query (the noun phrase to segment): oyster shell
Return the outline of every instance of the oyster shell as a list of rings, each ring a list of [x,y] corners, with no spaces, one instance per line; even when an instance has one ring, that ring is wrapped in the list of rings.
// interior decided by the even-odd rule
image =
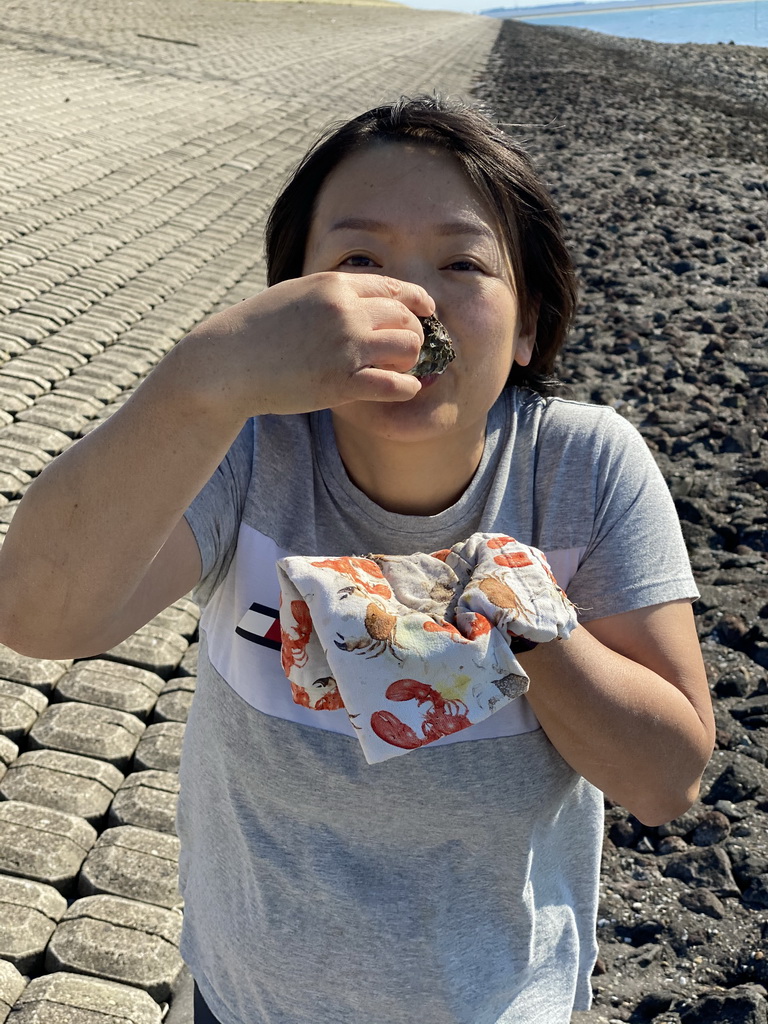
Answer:
[[[442,374],[455,356],[450,337],[445,328],[435,315],[428,317],[419,317],[424,333],[424,340],[417,364],[407,372],[415,376],[422,377],[434,374]]]

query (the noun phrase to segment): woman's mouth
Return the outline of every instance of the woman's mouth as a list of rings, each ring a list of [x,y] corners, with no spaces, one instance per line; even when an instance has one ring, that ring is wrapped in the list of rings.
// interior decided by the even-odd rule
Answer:
[[[439,380],[440,374],[434,373],[422,377],[422,376],[417,377],[421,385],[422,389],[424,389],[430,386]]]

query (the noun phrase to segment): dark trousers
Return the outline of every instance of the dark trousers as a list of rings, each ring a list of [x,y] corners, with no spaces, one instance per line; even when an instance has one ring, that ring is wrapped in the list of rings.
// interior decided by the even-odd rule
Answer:
[[[219,1024],[219,1021],[215,1017],[205,1002],[196,984],[194,985],[194,1024]]]

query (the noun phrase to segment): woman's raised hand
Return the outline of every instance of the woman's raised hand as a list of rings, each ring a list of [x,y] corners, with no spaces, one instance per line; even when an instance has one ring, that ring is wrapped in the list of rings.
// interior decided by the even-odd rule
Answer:
[[[434,302],[421,286],[376,274],[324,272],[282,282],[213,316],[196,327],[180,345],[196,348],[195,362],[212,374],[207,383],[220,401],[234,404],[244,420],[253,415],[298,413],[333,407],[360,400],[395,402],[411,400],[420,390],[420,382],[406,372],[416,364],[424,336],[418,318],[434,313]]]

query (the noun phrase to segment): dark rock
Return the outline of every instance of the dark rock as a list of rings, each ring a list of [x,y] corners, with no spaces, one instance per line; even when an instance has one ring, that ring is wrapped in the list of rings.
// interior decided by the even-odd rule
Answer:
[[[643,834],[643,825],[631,815],[629,819],[623,819],[613,823],[610,827],[608,833],[610,840],[618,847],[627,847],[634,846],[635,844]]]
[[[766,1002],[764,994],[760,992],[758,986],[740,986],[728,992],[709,995],[699,1000],[688,1010],[681,1015],[681,1024],[765,1024],[768,1020],[766,1013]]]
[[[731,707],[730,712],[736,719],[744,724],[747,728],[754,729],[768,726],[768,694],[761,694],[747,699]]]
[[[669,878],[676,878],[690,885],[712,889],[722,895],[738,895],[739,891],[732,873],[731,865],[727,855],[722,848],[713,846],[699,849],[690,848],[684,852],[669,854],[661,868],[662,874]]]
[[[657,846],[657,853],[661,855],[685,851],[689,846],[681,836],[672,835],[661,839]]]
[[[705,815],[701,822],[697,825],[692,834],[691,841],[695,846],[703,847],[713,845],[720,842],[728,836],[731,828],[729,819],[723,814],[717,811],[712,811]]]
[[[745,904],[756,909],[768,909],[768,872],[754,878],[751,882],[749,886],[744,892],[742,897]]]
[[[679,895],[678,899],[685,908],[699,914],[703,914],[721,921],[725,916],[725,909],[723,903],[714,893],[707,889],[701,888],[687,891]]]
[[[759,795],[768,794],[768,769],[758,764],[752,759],[742,755],[735,755],[734,761],[728,765],[714,783],[704,799],[710,804],[722,799],[730,800],[736,803]]]

